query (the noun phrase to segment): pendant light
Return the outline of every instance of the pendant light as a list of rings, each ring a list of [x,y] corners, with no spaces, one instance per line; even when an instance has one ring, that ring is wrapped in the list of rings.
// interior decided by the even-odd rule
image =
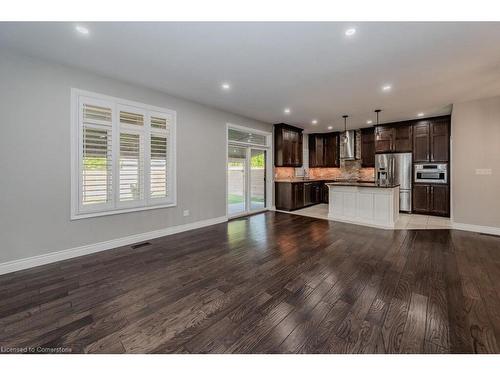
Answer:
[[[374,111],[376,114],[376,124],[379,125],[379,114],[381,111],[381,109],[377,109]]]
[[[344,127],[343,142],[346,143],[348,142],[347,131],[347,125],[346,127],[348,115],[344,115],[342,116],[344,120]]]

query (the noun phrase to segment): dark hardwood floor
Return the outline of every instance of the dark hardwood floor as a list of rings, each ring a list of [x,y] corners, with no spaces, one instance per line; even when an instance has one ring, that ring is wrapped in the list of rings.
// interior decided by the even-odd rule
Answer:
[[[69,348],[74,352],[103,353],[129,352],[148,353],[499,353],[500,342],[500,238],[455,230],[408,230],[388,231],[281,213],[270,212],[150,241],[150,245],[134,248],[129,246],[15,273],[0,277],[0,347],[21,347]]]

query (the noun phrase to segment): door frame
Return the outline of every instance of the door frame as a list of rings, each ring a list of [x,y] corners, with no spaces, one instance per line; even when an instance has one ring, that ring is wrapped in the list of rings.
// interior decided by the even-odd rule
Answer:
[[[272,189],[273,185],[272,162],[272,132],[265,131],[243,126],[230,123],[226,123],[225,146],[226,161],[224,166],[226,179],[225,184],[225,195],[226,217],[230,219],[270,210],[272,206],[272,199],[273,193]],[[246,211],[235,215],[229,215],[228,194],[228,172],[227,165],[229,161],[228,150],[230,145],[238,147],[245,147],[247,151],[246,176],[246,188],[248,189],[250,183],[250,155],[251,149],[256,149],[266,151],[265,184],[265,206],[263,209],[259,210],[250,211],[250,190],[247,190],[245,198],[246,204]],[[266,137],[266,146],[252,144],[244,142],[229,142],[228,135],[230,127],[232,129],[263,135]]]

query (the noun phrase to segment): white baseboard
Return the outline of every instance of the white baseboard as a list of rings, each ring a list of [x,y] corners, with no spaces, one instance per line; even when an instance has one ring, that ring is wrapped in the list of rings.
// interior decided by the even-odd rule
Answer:
[[[468,231],[483,233],[489,234],[496,235],[500,236],[500,228],[496,227],[492,227],[484,226],[469,224],[462,223],[452,222],[452,228],[454,229]]]
[[[227,216],[219,217],[171,227],[144,233],[129,236],[111,240],[82,246],[64,250],[49,253],[37,256],[6,262],[0,264],[0,275],[34,267],[93,253],[111,249],[157,238],[194,229],[196,229],[228,221]]]

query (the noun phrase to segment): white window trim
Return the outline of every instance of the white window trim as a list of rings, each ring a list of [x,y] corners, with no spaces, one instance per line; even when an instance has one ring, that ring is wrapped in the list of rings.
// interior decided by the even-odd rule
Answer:
[[[71,127],[71,210],[70,219],[73,220],[147,210],[170,207],[175,207],[177,203],[177,185],[176,180],[177,174],[176,145],[176,111],[141,103],[79,89],[71,88],[71,117],[70,121]],[[169,153],[167,157],[170,158],[167,180],[169,184],[169,194],[168,201],[156,198],[152,199],[149,196],[149,178],[144,175],[144,205],[140,206],[127,206],[127,202],[121,204],[117,198],[117,190],[119,190],[119,165],[117,157],[119,153],[119,118],[117,108],[124,107],[136,107],[140,111],[149,112],[149,117],[158,114],[166,114],[172,116],[172,121],[169,131]],[[112,116],[113,158],[113,185],[111,208],[99,207],[97,211],[85,210],[80,210],[80,164],[81,160],[80,149],[80,115],[79,100],[82,96],[94,99],[112,102],[113,106]],[[144,159],[145,175],[149,170],[150,152],[148,139],[151,133],[157,132],[149,130],[149,119],[145,125],[144,133],[145,161]],[[114,138],[118,136],[118,142]]]

